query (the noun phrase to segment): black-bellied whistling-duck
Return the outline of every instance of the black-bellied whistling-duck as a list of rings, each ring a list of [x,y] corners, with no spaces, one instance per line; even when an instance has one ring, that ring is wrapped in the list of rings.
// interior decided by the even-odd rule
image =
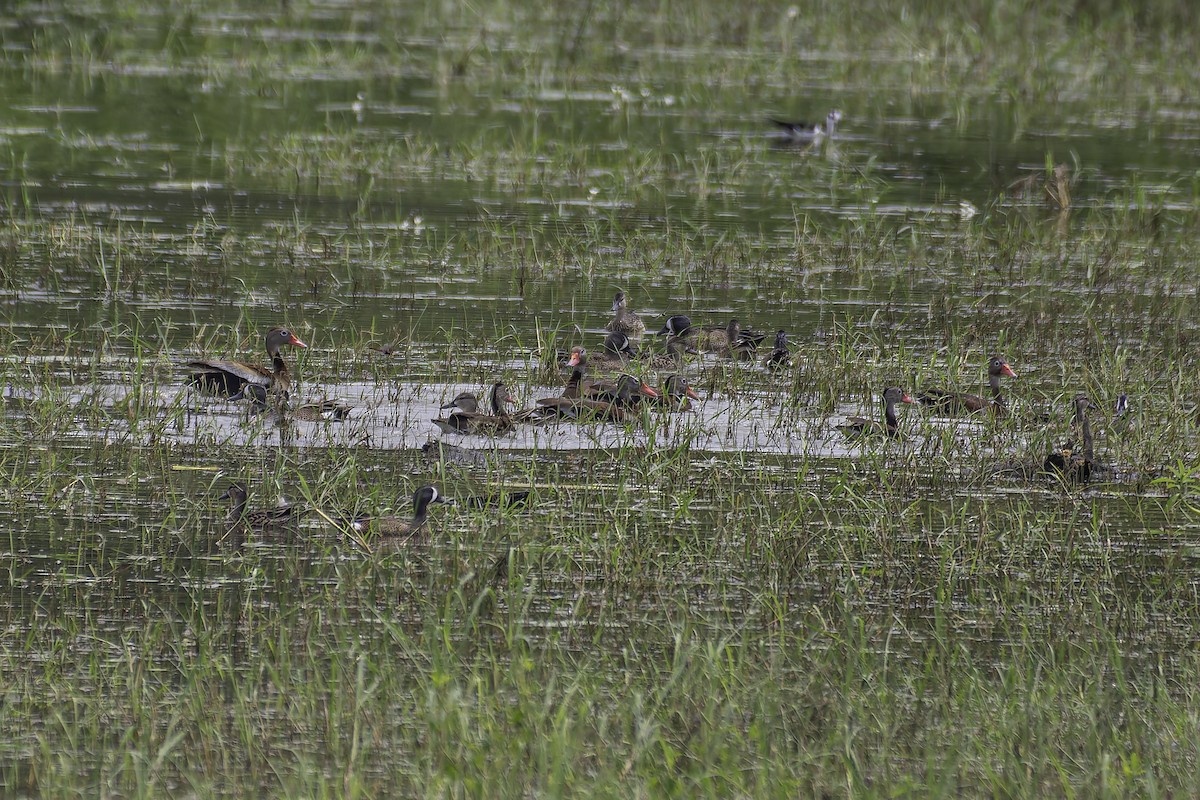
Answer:
[[[1075,452],[1073,442],[1069,443],[1049,454],[1043,462],[1042,471],[1055,475],[1066,481],[1086,482],[1097,469],[1094,454],[1092,433],[1086,411],[1096,408],[1085,394],[1077,394],[1074,399],[1073,428],[1079,428],[1082,436],[1082,452]]]
[[[645,330],[645,324],[636,314],[628,310],[628,300],[625,291],[617,291],[612,307],[615,316],[606,326],[605,330],[622,333],[632,337],[640,337]]]
[[[413,497],[414,515],[410,520],[394,515],[375,517],[360,514],[352,524],[353,529],[360,534],[374,529],[381,537],[396,538],[408,538],[419,532],[426,524],[428,516],[428,507],[432,504],[454,504],[453,500],[443,497],[433,485],[426,485],[417,489]]]
[[[779,371],[788,369],[792,366],[790,350],[788,344],[788,334],[783,330],[778,330],[773,348],[763,362],[765,369]]]
[[[637,354],[628,335],[622,332],[614,332],[608,334],[600,351],[591,353],[588,357],[588,363],[601,369],[618,370],[626,367],[630,359],[634,358]]]
[[[659,394],[644,381],[628,374],[622,374],[617,381],[595,381],[585,387],[584,394],[586,399],[597,400],[608,402],[619,402],[628,407],[644,398],[657,399]]]
[[[772,118],[770,121],[782,130],[781,140],[790,144],[798,144],[819,142],[826,137],[832,137],[838,124],[843,118],[841,110],[832,110],[827,115],[824,121],[819,123],[809,123],[801,121],[788,121]]]
[[[883,393],[884,407],[884,420],[883,424],[877,420],[860,417],[850,417],[836,428],[848,437],[856,437],[870,435],[884,435],[894,438],[899,436],[898,419],[896,409],[897,403],[913,403],[912,398],[902,389],[898,387],[887,387]]]
[[[519,411],[514,416],[514,421],[519,422],[542,420],[559,415],[554,409],[564,405],[558,402],[564,400],[580,400],[584,395],[585,379],[588,357],[586,349],[577,345],[571,351],[567,366],[571,367],[572,371],[559,397],[539,399],[534,407]]]
[[[308,346],[286,328],[277,326],[270,329],[265,336],[266,350],[272,362],[271,370],[259,365],[233,360],[210,360],[204,359],[187,362],[185,366],[190,374],[190,382],[205,391],[228,396],[235,395],[248,383],[284,391],[290,389],[290,374],[286,363],[280,354],[280,349],[284,344],[303,348]]]
[[[247,511],[248,490],[244,484],[235,482],[230,484],[226,490],[218,499],[231,501],[229,520],[231,526],[243,526],[253,529],[262,529],[287,525],[297,517],[301,509],[294,505],[286,505],[275,508]]]
[[[537,401],[538,408],[533,410],[535,415],[545,418],[550,417],[580,421],[625,421],[633,405],[634,392],[650,397],[657,397],[657,392],[632,376],[622,376],[613,392],[608,389],[599,389],[600,394],[595,397],[570,398],[566,397],[546,398]]]
[[[1007,412],[1007,405],[1002,396],[1000,386],[1001,377],[1018,377],[1005,359],[999,356],[993,356],[989,362],[988,370],[991,398],[985,398],[972,394],[939,389],[930,389],[918,394],[918,400],[925,405],[946,413],[990,411],[994,413],[1002,414]]]
[[[691,400],[702,400],[690,385],[686,377],[680,374],[672,374],[667,377],[663,385],[663,389],[658,398],[660,406],[665,410],[682,412],[691,410]]]
[[[447,417],[432,420],[442,431],[450,433],[486,435],[493,436],[510,432],[515,426],[514,420],[507,412],[505,404],[516,402],[503,382],[495,382],[490,392],[491,414],[484,414],[473,411],[456,410]]]

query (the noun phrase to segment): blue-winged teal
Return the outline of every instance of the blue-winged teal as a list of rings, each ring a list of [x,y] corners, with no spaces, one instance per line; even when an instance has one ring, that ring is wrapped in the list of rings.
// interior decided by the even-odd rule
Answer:
[[[292,522],[302,510],[297,506],[293,505],[280,506],[275,508],[247,511],[248,490],[244,484],[235,482],[230,484],[226,490],[218,499],[232,501],[228,520],[233,525],[243,525],[248,528],[259,529],[284,526]]]
[[[490,391],[491,415],[463,409],[472,405],[474,395],[459,395],[449,405],[457,409],[447,417],[431,420],[443,431],[449,433],[486,435],[493,436],[510,432],[515,426],[513,418],[508,414],[505,405],[515,402],[504,383],[496,381]]]
[[[453,500],[443,497],[433,485],[426,485],[417,489],[413,497],[414,515],[410,520],[397,516],[372,517],[368,515],[359,515],[352,524],[353,529],[360,534],[373,530],[383,537],[393,538],[398,537],[408,538],[420,531],[426,524],[428,516],[428,507],[434,503],[454,504]]]
[[[600,351],[591,353],[589,363],[598,368],[605,369],[623,369],[627,366],[629,359],[636,357],[637,353],[628,335],[622,332],[613,332],[606,336],[603,347]]]
[[[641,362],[652,369],[672,369],[677,370],[682,368],[685,354],[698,354],[699,351],[692,347],[684,337],[676,335],[670,335],[666,343],[666,353],[642,357]]]
[[[634,337],[639,337],[645,330],[645,324],[636,314],[628,310],[628,300],[625,291],[617,291],[612,307],[615,316],[606,326],[605,330],[612,332],[619,332]]]
[[[817,142],[827,136],[832,137],[843,116],[840,110],[831,110],[822,123],[809,123],[801,121],[788,121],[772,118],[770,121],[783,130],[783,140],[789,143],[802,143]]]
[[[229,398],[232,401],[247,399],[251,401],[251,413],[256,415],[273,414],[278,421],[290,419],[308,422],[346,421],[353,408],[334,400],[324,400],[314,403],[304,404],[292,409],[288,404],[288,394],[285,392],[280,395],[276,408],[272,408],[269,402],[267,388],[257,384],[245,384],[239,392]]]
[[[693,333],[693,327],[690,318],[684,314],[677,314],[668,317],[663,326],[657,333],[657,335],[667,335],[679,337],[684,337]]]

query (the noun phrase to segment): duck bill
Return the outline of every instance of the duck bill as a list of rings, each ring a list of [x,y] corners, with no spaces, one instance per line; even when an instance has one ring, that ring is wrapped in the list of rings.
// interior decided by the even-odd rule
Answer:
[[[1001,370],[1001,374],[1013,378],[1017,378],[1017,374],[1007,363],[1003,363]]]
[[[303,348],[307,348],[309,346],[301,340],[293,333],[291,333],[287,343],[294,346]]]
[[[640,393],[651,398],[659,398],[659,393],[647,384],[643,382],[641,382],[639,388]]]
[[[692,387],[688,386],[685,390],[685,395],[688,397],[698,401],[703,400],[698,394]]]
[[[911,403],[909,404],[916,402],[906,393],[904,393],[901,399],[901,402],[906,403]]]
[[[511,395],[506,395],[502,398],[502,402],[506,404],[517,405],[517,400]]]
[[[579,353],[572,353],[567,363],[568,366],[573,367],[578,366],[579,362]]]

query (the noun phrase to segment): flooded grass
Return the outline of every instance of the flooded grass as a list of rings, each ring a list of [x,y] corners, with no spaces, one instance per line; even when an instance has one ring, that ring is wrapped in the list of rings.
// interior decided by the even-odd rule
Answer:
[[[0,780],[14,795],[585,796],[1172,796],[1197,794],[1197,584],[1197,235],[1195,14],[1187,4],[1076,4],[1071,11],[976,3],[896,6],[869,4],[356,6],[297,3],[269,10],[221,1],[183,12],[22,6],[1,32],[6,108],[0,291],[5,415],[0,431],[0,558],[8,589],[0,603]],[[598,353],[618,288],[653,333],[670,314],[791,334],[791,368],[689,354],[681,369],[702,397],[688,413],[637,412],[623,423],[526,425],[498,438],[438,434],[431,421],[454,395],[504,381],[524,408],[563,391],[558,355],[579,344]],[[353,407],[344,421],[288,421],[188,389],[181,364],[203,356],[265,363],[264,331],[283,323],[310,346],[288,351],[294,405],[331,398]],[[1019,375],[1003,384],[1010,414],[950,417],[904,403],[897,438],[847,440],[835,426],[854,415],[883,421],[883,387],[986,392],[987,360],[999,353]],[[411,516],[414,490],[430,482],[452,499],[530,491],[529,507],[432,506],[427,526],[405,543],[350,529],[357,514]],[[1096,469],[1086,483],[1046,473],[1047,454],[1082,452],[1074,397],[1091,397]],[[834,106],[846,112],[837,137],[800,148],[771,139],[770,116],[822,116]],[[295,522],[261,531],[231,530],[224,491],[243,481],[253,510],[298,503]],[[669,371],[633,366],[658,387]]]

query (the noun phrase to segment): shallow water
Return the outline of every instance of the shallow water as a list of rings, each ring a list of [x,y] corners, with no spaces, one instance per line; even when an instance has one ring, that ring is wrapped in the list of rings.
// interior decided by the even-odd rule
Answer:
[[[105,57],[57,59],[36,27],[4,27],[0,137],[6,221],[1,294],[7,337],[3,466],[8,475],[4,554],[10,580],[0,605],[13,648],[37,631],[44,597],[61,624],[97,620],[111,640],[66,639],[67,652],[119,660],[146,607],[178,621],[239,606],[288,609],[374,563],[334,522],[350,510],[407,512],[413,487],[434,481],[450,496],[532,486],[532,510],[489,515],[439,508],[430,540],[396,556],[417,593],[437,597],[458,585],[461,559],[492,559],[514,546],[541,565],[521,622],[536,635],[615,649],[682,607],[720,632],[777,625],[756,599],[767,582],[796,608],[826,608],[851,583],[855,613],[896,627],[888,646],[901,660],[946,624],[985,658],[1002,653],[1021,631],[1052,631],[1071,619],[1071,607],[994,604],[992,595],[1070,598],[1101,590],[1116,610],[1157,591],[1152,614],[1122,629],[1123,656],[1161,669],[1192,635],[1186,610],[1199,575],[1193,522],[1173,513],[1143,456],[1153,421],[1180,403],[1174,358],[1200,337],[1191,261],[1200,109],[1182,100],[1137,113],[1090,95],[1029,109],[996,95],[963,101],[938,90],[909,93],[908,78],[860,53],[846,81],[846,54],[806,54],[804,84],[771,72],[756,93],[706,91],[705,60],[753,58],[740,50],[632,42],[628,51],[658,65],[654,82],[626,73],[622,57],[585,79],[490,78],[446,77],[445,48],[472,42],[476,27],[464,21],[381,36],[370,13],[335,3],[280,17],[255,8],[198,9],[167,43],[153,13],[114,33]],[[524,406],[558,392],[562,376],[539,356],[577,343],[598,349],[616,288],[626,288],[651,332],[673,312],[718,325],[735,316],[764,331],[789,330],[799,365],[785,376],[707,356],[685,368],[703,398],[689,414],[647,415],[635,425],[532,425],[497,439],[439,434],[430,421],[449,398],[503,376]],[[192,393],[177,366],[201,352],[259,361],[263,328],[291,324],[312,347],[292,353],[299,401],[333,397],[355,406],[348,422],[278,425],[237,405]],[[950,420],[903,408],[904,441],[846,441],[833,427],[848,415],[878,416],[877,391],[887,382],[942,383],[947,362],[971,391],[982,391],[984,356],[1003,348],[1022,376],[1004,388],[1024,421]],[[1049,480],[988,480],[981,466],[1040,453],[1071,434],[1064,403],[1085,382],[1098,401],[1098,449],[1119,472],[1086,488]],[[221,491],[230,478],[249,479],[258,506],[284,498],[325,508],[286,538],[253,537],[241,554],[227,547]],[[1108,418],[1124,375],[1118,365],[1099,386],[1093,366],[1111,353],[1168,366],[1137,398],[1139,428]],[[769,116],[820,115],[835,105],[847,113],[837,137],[819,147],[779,146]],[[1073,166],[1072,207],[1063,213],[1009,187],[1059,161]],[[633,585],[613,585],[633,540],[668,564]],[[762,537],[776,537],[789,568],[745,557]],[[952,532],[979,528],[978,553],[944,551]],[[440,464],[421,451],[436,438],[466,450]],[[47,4],[42,35],[62,35],[66,7]],[[396,616],[415,630],[428,606],[398,602]],[[971,353],[947,352],[948,331],[969,331]],[[271,44],[273,57],[245,67],[243,49]],[[927,564],[956,558],[951,587]],[[4,760],[26,756],[31,737],[0,749]],[[366,591],[361,624],[380,625]],[[850,369],[826,369],[840,352]]]

